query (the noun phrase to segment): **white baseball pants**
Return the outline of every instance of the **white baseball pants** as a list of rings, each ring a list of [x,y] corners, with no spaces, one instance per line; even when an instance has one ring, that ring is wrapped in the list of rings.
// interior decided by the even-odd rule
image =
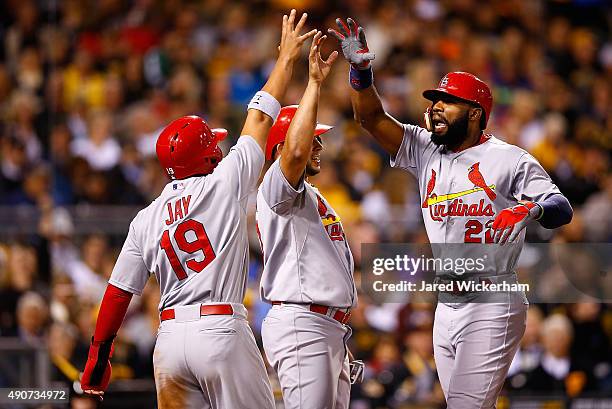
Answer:
[[[347,409],[349,405],[350,388],[349,365],[346,343],[351,333],[350,327],[344,325],[330,317],[310,311],[307,306],[288,304],[274,305],[262,323],[262,335],[266,356],[278,375],[282,390],[285,409]]]
[[[489,409],[494,408],[499,393],[503,385],[510,365],[524,333],[528,306],[522,293],[508,293],[508,303],[438,303],[435,315],[433,338],[435,360],[441,384],[447,403],[448,409]]]
[[[158,409],[251,409],[256,408],[273,409],[275,404],[264,362],[246,318],[247,314],[245,307],[240,304],[232,304],[234,315],[222,315],[200,316],[200,305],[195,305],[175,308],[177,318],[161,322],[158,333],[153,358],[158,404]]]

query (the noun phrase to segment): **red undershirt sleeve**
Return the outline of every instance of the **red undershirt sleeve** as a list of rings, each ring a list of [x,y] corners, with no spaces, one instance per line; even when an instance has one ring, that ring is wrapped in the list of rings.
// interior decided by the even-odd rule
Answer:
[[[102,300],[96,324],[94,335],[94,341],[103,342],[113,338],[117,333],[123,321],[133,294],[117,287],[109,283]]]

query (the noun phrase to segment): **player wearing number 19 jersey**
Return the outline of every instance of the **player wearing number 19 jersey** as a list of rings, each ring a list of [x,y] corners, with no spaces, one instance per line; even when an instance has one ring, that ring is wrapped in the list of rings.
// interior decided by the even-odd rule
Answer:
[[[113,343],[104,327],[116,324],[117,316],[123,317],[122,312],[109,312],[109,308],[117,309],[119,305],[127,305],[132,294],[140,295],[152,272],[160,285],[161,299],[159,306],[161,324],[157,336],[153,358],[159,408],[248,408],[250,402],[257,402],[257,407],[273,408],[273,398],[264,364],[246,319],[246,308],[241,304],[245,294],[248,251],[246,208],[247,195],[254,190],[264,162],[263,152],[254,137],[243,135],[223,160],[216,142],[224,137],[225,131],[210,129],[204,120],[194,115],[176,119],[159,135],[156,152],[167,173],[176,178],[165,186],[159,197],[138,213],[130,225],[126,239],[111,275],[94,335],[88,363],[83,376],[83,389],[107,383],[111,368],[107,360]]]
[[[315,33],[298,34],[307,20],[305,13],[294,28],[296,11],[284,17],[278,60],[265,86],[250,103],[242,135],[224,159],[217,143],[226,136],[226,130],[211,130],[204,120],[196,116],[182,117],[169,124],[157,139],[157,157],[171,180],[157,199],[139,213],[132,222],[103,299],[81,384],[86,393],[102,397],[110,378],[113,341],[133,294],[141,294],[150,274],[154,274],[160,285],[160,325],[153,354],[154,372],[159,408],[225,408],[229,409],[274,408],[274,402],[264,363],[246,319],[246,310],[242,303],[246,289],[248,250],[246,205],[248,195],[254,191],[263,166],[267,135],[280,109],[278,101],[284,95],[303,42]]]
[[[156,385],[161,406],[175,407],[171,403],[183,400],[177,407],[222,407],[249,407],[247,402],[257,402],[257,407],[273,408],[273,399],[264,364],[246,319],[246,308],[241,304],[245,294],[248,258],[247,218],[246,211],[247,198],[256,186],[264,161],[263,151],[251,136],[242,136],[228,154],[209,175],[175,180],[167,184],[159,197],[137,215],[130,226],[126,240],[108,284],[139,295],[152,271],[160,285],[161,299],[159,306],[161,322],[153,357]],[[161,159],[168,140],[172,149],[174,135],[187,139],[191,130],[196,135],[207,126],[199,117],[181,118],[170,125],[171,131],[161,134],[157,152]]]

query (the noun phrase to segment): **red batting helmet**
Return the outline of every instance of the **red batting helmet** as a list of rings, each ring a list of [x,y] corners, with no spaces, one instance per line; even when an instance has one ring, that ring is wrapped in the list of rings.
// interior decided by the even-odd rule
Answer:
[[[192,115],[179,118],[171,122],[159,135],[156,146],[157,157],[161,165],[172,179],[183,179],[195,175],[203,175],[211,173],[224,156],[216,143],[225,138],[227,134],[226,129],[210,129],[205,120],[197,116]]]
[[[272,154],[274,147],[284,141],[291,122],[297,110],[298,105],[289,105],[291,106],[286,106],[281,109],[276,121],[269,131],[266,148],[266,160],[272,159]],[[317,136],[327,132],[334,127],[316,123],[314,135]]]
[[[483,109],[485,114],[483,128],[485,128],[487,124],[492,107],[493,99],[490,89],[487,84],[472,74],[465,72],[451,72],[444,76],[441,80],[437,88],[424,91],[422,96],[432,101],[438,100],[441,94],[448,94],[463,100],[477,104]]]

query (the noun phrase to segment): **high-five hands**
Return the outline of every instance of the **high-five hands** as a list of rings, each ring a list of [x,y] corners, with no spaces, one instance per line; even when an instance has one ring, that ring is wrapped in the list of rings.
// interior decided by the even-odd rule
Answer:
[[[307,18],[307,14],[303,13],[300,19],[294,27],[294,25],[296,14],[296,10],[292,9],[289,15],[283,15],[282,26],[281,43],[279,47],[279,59],[285,58],[291,62],[295,62],[299,57],[302,46],[307,39],[313,36],[317,33],[316,28],[302,35],[299,34],[303,28]]]
[[[358,26],[352,18],[348,18],[345,23],[342,19],[338,18],[336,20],[339,30],[328,29],[328,33],[334,36],[340,43],[344,56],[349,63],[359,69],[367,69],[370,65],[371,60],[375,60],[375,54],[369,50],[366,40],[364,31],[362,27]]]
[[[333,51],[326,60],[323,60],[320,53],[320,45],[327,37],[317,30],[312,42],[309,54],[309,80],[314,82],[321,83],[328,75],[334,62],[338,56],[338,51]]]

